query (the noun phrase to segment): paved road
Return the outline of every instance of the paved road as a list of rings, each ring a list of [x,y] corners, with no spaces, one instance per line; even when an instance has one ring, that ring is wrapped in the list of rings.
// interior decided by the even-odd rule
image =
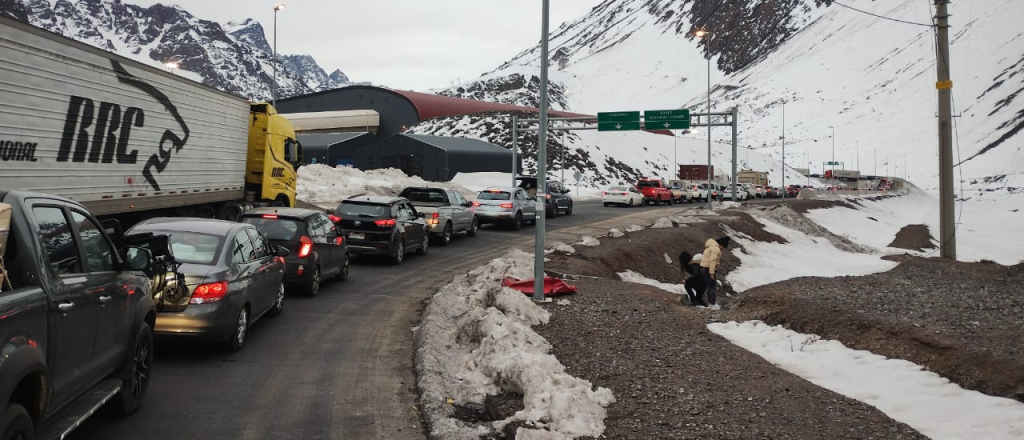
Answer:
[[[448,247],[431,247],[426,257],[410,256],[399,268],[375,261],[354,262],[348,282],[324,284],[317,298],[288,296],[282,316],[256,322],[241,353],[225,353],[207,346],[158,344],[154,376],[145,406],[131,418],[93,417],[71,435],[72,440],[95,439],[345,439],[424,439],[423,430],[416,406],[411,328],[417,323],[424,301],[454,276],[483,264],[514,246],[532,250],[534,228],[528,226],[517,232],[486,227],[476,238],[458,236]],[[666,214],[681,207],[607,208],[596,202],[577,202],[574,215],[546,221],[552,237],[559,237],[559,231],[607,231],[607,224]]]

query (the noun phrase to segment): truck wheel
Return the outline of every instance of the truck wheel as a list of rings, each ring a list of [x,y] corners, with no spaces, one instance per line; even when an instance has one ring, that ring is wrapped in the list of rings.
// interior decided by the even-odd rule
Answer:
[[[451,223],[447,222],[445,226],[441,236],[438,243],[442,246],[446,246],[451,243],[453,232],[453,227]]]
[[[16,403],[12,403],[8,405],[0,418],[0,430],[2,440],[35,440],[35,435],[33,422],[26,409],[21,405]]]
[[[152,331],[147,323],[143,322],[137,334],[132,347],[132,356],[130,364],[126,366],[128,377],[124,378],[121,391],[115,395],[108,405],[111,411],[119,415],[128,415],[134,413],[140,408],[147,393],[151,377],[151,370],[153,362],[153,338]],[[5,436],[4,439],[10,438]]]
[[[472,219],[470,228],[467,231],[467,236],[471,237],[476,236],[479,229],[479,221],[478,219],[475,215]]]
[[[661,204],[661,199],[657,197],[653,198],[653,205],[658,206],[662,205]]]
[[[233,202],[226,202],[222,207],[218,215],[218,219],[225,220],[235,222],[240,218],[243,213],[243,208],[237,204]]]
[[[244,305],[237,318],[234,330],[230,338],[225,342],[224,347],[226,351],[236,352],[240,350],[244,344],[249,322],[248,305]]]

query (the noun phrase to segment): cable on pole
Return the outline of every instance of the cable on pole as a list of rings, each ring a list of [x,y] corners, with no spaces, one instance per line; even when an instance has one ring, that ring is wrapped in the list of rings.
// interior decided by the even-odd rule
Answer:
[[[893,18],[884,16],[863,10],[846,5],[833,0],[830,2],[839,6],[853,10],[857,12],[872,16],[877,18],[896,22],[905,24],[928,27],[934,27],[934,24],[927,24],[908,21]]]

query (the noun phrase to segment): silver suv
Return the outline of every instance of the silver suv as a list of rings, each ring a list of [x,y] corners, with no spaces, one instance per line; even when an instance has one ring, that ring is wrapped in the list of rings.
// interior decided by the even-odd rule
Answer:
[[[481,224],[496,223],[504,224],[516,230],[522,227],[523,222],[535,222],[537,208],[536,199],[529,196],[526,189],[517,187],[490,187],[478,193],[476,200],[473,204],[478,218]]]

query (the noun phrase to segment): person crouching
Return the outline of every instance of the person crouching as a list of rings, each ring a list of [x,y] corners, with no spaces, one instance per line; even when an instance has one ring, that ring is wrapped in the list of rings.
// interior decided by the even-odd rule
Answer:
[[[706,284],[709,307],[717,309],[716,298],[717,289],[716,274],[716,269],[720,263],[722,248],[727,248],[731,242],[730,237],[727,236],[716,239],[711,239],[707,240],[700,264],[702,277],[705,284]]]

